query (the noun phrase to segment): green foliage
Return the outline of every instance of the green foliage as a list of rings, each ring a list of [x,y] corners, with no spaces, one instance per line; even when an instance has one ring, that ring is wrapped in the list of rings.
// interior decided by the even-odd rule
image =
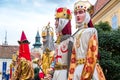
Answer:
[[[120,80],[120,76],[119,78],[120,74],[120,32],[119,28],[118,30],[111,30],[111,28],[107,22],[103,23],[105,22],[100,22],[99,24],[95,25],[96,29],[98,30],[98,34],[99,48],[100,58],[99,62],[103,69],[106,79],[107,80]]]
[[[101,30],[104,31],[110,31],[111,29],[111,27],[107,21],[105,22],[100,21],[99,23],[94,26],[99,29],[101,32]]]
[[[103,69],[104,75],[105,73],[106,80],[119,80],[119,79],[120,73],[119,75],[120,71],[120,65],[118,61],[120,61],[120,56],[116,56],[113,60],[112,53],[104,50],[99,50],[101,58],[100,56],[100,58],[99,62]],[[116,60],[117,60],[117,61],[116,62]],[[111,76],[112,75],[114,76]]]
[[[103,32],[98,35],[99,41],[99,46],[102,48],[104,48],[104,50],[109,51],[113,53],[115,54],[113,55],[119,55],[120,49],[120,30],[116,30],[108,32]]]

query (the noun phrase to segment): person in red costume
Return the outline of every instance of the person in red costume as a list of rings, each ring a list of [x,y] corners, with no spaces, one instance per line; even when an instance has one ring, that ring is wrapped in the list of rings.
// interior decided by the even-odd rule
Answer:
[[[68,80],[105,80],[105,77],[100,66],[97,61],[98,59],[98,39],[97,30],[93,27],[92,22],[90,16],[90,15],[87,10],[90,6],[90,3],[88,1],[78,0],[74,5],[74,12],[76,24],[76,28],[78,29],[75,35],[74,36],[74,42],[72,52],[70,63],[69,75]]]
[[[55,15],[55,30],[57,39],[55,43],[55,47],[54,60],[52,64],[51,65],[51,69],[55,70],[54,71],[53,77],[52,80],[67,80],[67,75],[69,64],[68,64],[69,62],[69,58],[70,60],[69,55],[71,54],[71,50],[70,46],[71,46],[73,40],[71,36],[72,32],[71,34],[71,17],[72,19],[71,11],[68,9],[64,7],[61,7],[57,9]]]
[[[18,41],[18,42],[20,46],[19,47],[19,51],[18,60],[17,67],[14,73],[13,78],[12,80],[33,80],[34,78],[34,72],[31,60],[29,46],[29,41],[28,41],[24,32],[23,30],[22,33],[20,41]]]

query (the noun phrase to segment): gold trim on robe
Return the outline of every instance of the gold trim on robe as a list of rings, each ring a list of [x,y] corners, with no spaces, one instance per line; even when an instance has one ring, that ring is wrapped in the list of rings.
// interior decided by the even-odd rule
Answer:
[[[49,69],[54,57],[54,51],[50,51],[52,52],[44,52],[42,58],[42,67],[43,71],[45,74],[46,76],[48,73],[48,69]]]
[[[85,62],[84,66],[81,77],[81,80],[91,80],[92,76],[94,72],[95,66],[97,61],[98,51],[98,42],[95,34],[93,35],[92,36],[90,40],[89,39],[89,44],[86,58],[86,62]]]
[[[73,46],[71,57],[70,65],[68,77],[68,80],[72,80],[75,69],[76,65],[76,55],[75,48]]]
[[[97,64],[98,49],[98,43],[97,38],[95,34],[93,34],[89,41],[89,44],[86,58],[83,69],[81,76],[80,74],[81,80],[91,80],[94,72],[95,67],[96,67],[98,75],[99,80],[106,80],[103,72],[102,71],[101,66],[100,68],[99,64]],[[75,56],[76,56],[75,48],[73,48],[71,57],[70,66],[68,78],[68,80],[72,80],[73,78],[74,73],[76,65],[76,60]]]

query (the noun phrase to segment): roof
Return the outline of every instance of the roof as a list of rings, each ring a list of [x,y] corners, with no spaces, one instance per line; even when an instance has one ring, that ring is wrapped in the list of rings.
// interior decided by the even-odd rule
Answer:
[[[12,58],[12,54],[17,54],[15,53],[19,50],[19,46],[13,45],[0,45],[0,58],[12,59],[10,58]]]
[[[97,0],[97,1],[94,7],[94,14],[92,15],[94,15],[100,11],[110,0]]]

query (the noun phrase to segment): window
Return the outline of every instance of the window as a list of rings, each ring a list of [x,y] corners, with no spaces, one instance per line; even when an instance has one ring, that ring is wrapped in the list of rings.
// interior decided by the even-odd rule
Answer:
[[[118,19],[116,15],[115,14],[112,18],[112,29],[117,29],[118,27]]]

